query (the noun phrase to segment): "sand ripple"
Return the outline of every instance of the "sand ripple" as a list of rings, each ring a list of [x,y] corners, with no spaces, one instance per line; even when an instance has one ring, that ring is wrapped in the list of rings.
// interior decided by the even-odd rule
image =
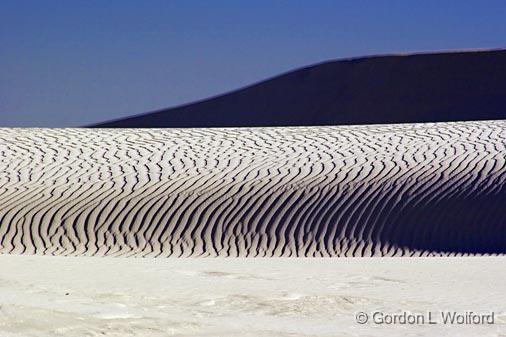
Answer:
[[[146,256],[369,256],[498,253],[506,253],[506,121],[328,127],[185,129],[0,129],[0,252],[16,254]]]

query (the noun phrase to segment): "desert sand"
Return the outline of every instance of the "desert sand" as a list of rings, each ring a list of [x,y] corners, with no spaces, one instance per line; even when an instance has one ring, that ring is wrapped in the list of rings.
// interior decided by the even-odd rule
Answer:
[[[169,129],[0,129],[0,337],[51,336],[505,336],[506,330],[506,259],[502,255],[506,250],[506,121],[316,127]],[[488,318],[478,324],[445,324],[442,314],[466,316],[470,313]],[[418,317],[415,324],[387,324],[389,317]],[[408,256],[412,258],[330,258],[329,257]],[[366,314],[368,321],[361,325],[356,319]]]
[[[442,336],[483,337],[502,336],[506,333],[506,260],[502,257],[412,258],[285,259],[281,258],[249,259],[155,259],[29,256],[0,256],[0,337],[144,336],[148,337],[183,336],[396,336]],[[376,311],[386,314],[405,312],[427,316],[430,311],[436,324],[394,325],[373,323],[371,314]],[[494,313],[494,324],[443,324],[439,311]],[[370,321],[365,324],[357,324],[355,315],[360,312],[368,313]]]
[[[467,51],[373,56],[329,61],[295,70],[225,94],[180,106],[97,124],[98,127],[140,128],[179,127],[220,127],[297,126],[376,124],[487,120],[506,119],[506,98],[504,94],[506,90],[506,50]]]
[[[404,256],[495,254],[506,253],[506,240],[503,234],[506,228],[506,121],[317,127],[172,129],[0,129],[0,252],[15,254],[94,256],[193,257],[220,256],[261,257]]]

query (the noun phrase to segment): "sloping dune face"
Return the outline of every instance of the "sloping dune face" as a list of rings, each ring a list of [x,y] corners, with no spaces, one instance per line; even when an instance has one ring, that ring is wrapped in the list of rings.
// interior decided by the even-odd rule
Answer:
[[[99,124],[100,127],[228,127],[345,125],[487,120],[506,119],[506,50],[481,51],[368,57],[328,62],[293,71],[288,73],[240,90],[192,104]]]
[[[0,252],[7,253],[68,255],[161,256],[361,256],[506,253],[506,121],[323,127],[188,129],[0,129]]]

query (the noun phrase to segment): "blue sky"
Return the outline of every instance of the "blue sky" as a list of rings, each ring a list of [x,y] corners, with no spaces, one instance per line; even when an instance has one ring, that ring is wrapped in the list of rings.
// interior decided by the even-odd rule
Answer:
[[[77,126],[173,106],[225,92],[297,68],[326,60],[375,54],[506,47],[506,1],[467,1],[463,0],[415,1],[275,1],[223,1],[93,0],[83,1],[1,0],[0,5],[0,126],[49,126],[56,127]]]

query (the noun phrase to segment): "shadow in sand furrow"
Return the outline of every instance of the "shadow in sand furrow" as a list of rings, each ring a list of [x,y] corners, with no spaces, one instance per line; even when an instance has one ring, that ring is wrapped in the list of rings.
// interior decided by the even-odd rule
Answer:
[[[506,253],[506,154],[506,121],[482,121],[447,123],[325,127],[234,129],[95,130],[91,129],[0,129],[0,252],[23,254],[121,256],[250,256],[417,256]]]

